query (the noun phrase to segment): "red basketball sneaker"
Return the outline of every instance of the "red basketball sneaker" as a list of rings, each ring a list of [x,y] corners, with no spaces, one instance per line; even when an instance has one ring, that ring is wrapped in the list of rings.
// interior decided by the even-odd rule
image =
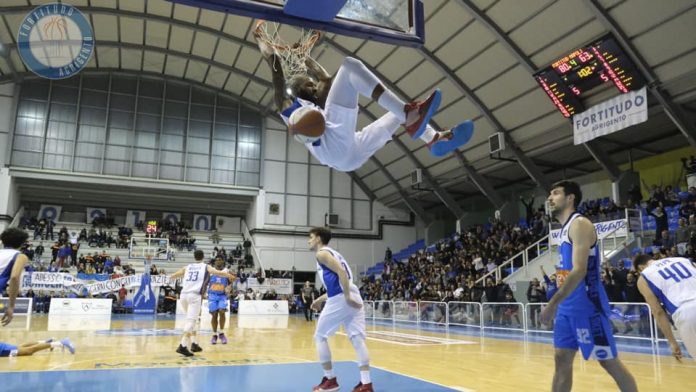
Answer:
[[[331,379],[326,378],[328,377],[323,377],[321,383],[313,388],[312,391],[315,392],[334,392],[339,390],[340,388],[335,377]]]
[[[372,383],[364,384],[361,382],[355,386],[352,392],[374,392],[372,385]]]
[[[405,104],[405,112],[408,113],[415,110],[418,114],[418,118],[412,123],[405,126],[407,132],[414,140],[419,138],[423,134],[430,119],[435,113],[439,107],[441,99],[441,93],[439,89],[436,89],[424,102],[413,102]]]

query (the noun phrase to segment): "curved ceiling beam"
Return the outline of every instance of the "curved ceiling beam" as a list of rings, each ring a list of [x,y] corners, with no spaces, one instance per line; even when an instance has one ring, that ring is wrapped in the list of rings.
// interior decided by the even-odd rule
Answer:
[[[472,89],[467,86],[449,67],[429,50],[422,46],[419,51],[424,54],[427,60],[447,76],[447,78],[459,88],[472,102],[497,131],[501,132],[505,135],[506,147],[510,149],[520,165],[524,170],[537,184],[541,188],[548,189],[550,183],[537,165],[528,157],[521,150],[509,134],[509,132],[497,119],[490,109],[481,100]]]
[[[423,220],[426,225],[430,224],[432,220],[429,214],[425,212],[422,206],[411,198],[408,194],[399,184],[396,180],[381,162],[374,155],[370,159],[385,175],[390,182],[395,186],[398,192],[403,199],[403,201],[408,207],[412,211],[419,217]]]
[[[463,216],[463,211],[445,189],[440,186],[436,180],[427,169],[398,137],[393,138],[398,148],[402,150],[411,161],[422,171],[423,175],[433,189],[437,196],[458,219]],[[377,77],[387,88],[403,97],[409,97],[406,93],[396,85],[390,81],[387,77],[369,64],[365,63],[366,67],[377,76]],[[347,57],[355,54],[331,38],[326,37],[322,40],[338,51]],[[431,124],[438,130],[443,130],[436,122],[431,120]],[[479,180],[484,183],[488,182],[482,176],[478,176]],[[370,113],[369,118],[376,119],[374,115]],[[471,172],[475,173],[475,170],[471,166]],[[369,113],[370,112],[363,108],[363,112]]]
[[[678,105],[674,103],[668,92],[662,90],[661,83],[647,62],[638,51],[627,36],[612,17],[608,13],[596,0],[584,0],[584,2],[606,29],[612,32],[615,38],[623,48],[639,69],[644,78],[646,79],[648,88],[664,109],[668,116],[682,133],[692,147],[696,147],[696,128]]]
[[[527,71],[529,72],[530,76],[536,73],[537,67],[533,62],[511,38],[482,10],[477,7],[471,0],[460,0],[460,4],[470,13],[471,13],[478,22],[482,24],[496,37],[497,41],[507,48],[508,50]],[[601,148],[597,142],[583,143],[584,146],[600,165],[610,176],[613,181],[617,181],[621,173],[619,168]]]

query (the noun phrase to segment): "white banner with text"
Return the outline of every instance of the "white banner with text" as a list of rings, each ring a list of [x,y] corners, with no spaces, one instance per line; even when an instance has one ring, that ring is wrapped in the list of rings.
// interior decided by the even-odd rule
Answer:
[[[648,110],[647,91],[645,87],[637,91],[632,91],[618,96],[596,105],[581,113],[573,115],[574,141],[575,145],[582,144],[601,136],[606,135],[631,126],[647,121],[648,117]]]
[[[625,237],[627,233],[626,219],[621,220],[617,220],[594,223],[594,224],[598,239],[602,239],[608,237],[613,231],[617,237]],[[551,230],[549,241],[551,245],[560,245],[561,229]],[[563,230],[567,232],[568,228],[567,227]]]

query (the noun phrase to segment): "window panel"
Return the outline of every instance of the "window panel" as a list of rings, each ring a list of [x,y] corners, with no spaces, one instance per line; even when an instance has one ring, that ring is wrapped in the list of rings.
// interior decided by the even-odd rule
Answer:
[[[212,176],[211,183],[228,184],[234,184],[234,171],[216,170],[212,170]]]
[[[39,137],[43,137],[44,129],[44,121],[35,119],[34,118],[18,117],[16,123],[16,134],[21,135],[35,136]]]
[[[183,144],[184,137],[182,136],[167,135],[163,135],[161,142],[161,146],[162,150],[184,151]]]
[[[186,182],[208,182],[209,173],[208,169],[204,169],[191,167],[188,167],[187,170]]]
[[[157,140],[159,136],[157,133],[137,131],[135,136],[136,138],[135,145],[139,147],[148,148],[154,149],[157,148]]]
[[[51,101],[55,103],[76,104],[78,96],[78,89],[60,86],[54,83],[51,95]]]
[[[131,145],[132,131],[126,129],[110,128],[108,138],[108,145]]]
[[[74,140],[75,129],[76,125],[72,123],[59,122],[51,121],[48,126],[47,133],[48,138],[57,139]]]
[[[162,104],[161,99],[155,99],[144,97],[139,97],[138,102],[138,113],[144,113],[151,114],[159,116],[161,113],[162,108]]]
[[[192,167],[209,169],[209,158],[207,155],[195,154],[187,154],[187,167]]]
[[[64,141],[48,139],[46,143],[45,151],[46,155],[50,153],[55,154],[72,155],[72,153],[74,142],[72,141]]]
[[[167,100],[165,107],[165,116],[173,118],[181,118],[186,119],[188,115],[188,107],[187,103],[176,102]]]
[[[226,157],[235,157],[235,149],[236,147],[234,142],[224,142],[217,140],[213,141],[212,150],[214,155]]]
[[[135,106],[135,96],[129,95],[111,94],[110,101],[110,109],[114,109],[124,111],[132,111]]]
[[[187,149],[189,153],[208,154],[210,146],[209,139],[190,137],[188,139],[188,144]]]
[[[156,178],[157,165],[153,164],[139,163],[133,163],[133,176],[135,177]]]
[[[79,157],[75,159],[74,170],[79,172],[96,173],[101,173],[101,159],[85,158]]]
[[[200,105],[192,104],[191,109],[191,119],[197,120],[208,121],[212,121],[213,117],[213,108],[209,106],[204,106]]]
[[[131,147],[119,146],[114,146],[106,145],[106,159],[117,160],[121,160],[130,161]]]
[[[179,180],[183,180],[183,166],[176,166],[160,165],[160,179]]]
[[[216,112],[216,123],[223,123],[237,126],[237,110],[235,107],[234,109],[222,108],[218,106]],[[219,101],[218,104],[219,106]]]
[[[78,141],[92,142],[97,143],[104,143],[106,132],[105,128],[103,126],[99,126],[81,125],[78,131]]]
[[[76,105],[69,105],[53,103],[52,102],[50,110],[49,119],[57,121],[70,122],[74,123],[76,118]]]
[[[142,163],[157,163],[157,150],[150,149],[144,148],[138,148],[136,147],[134,151],[134,159],[132,160]]]
[[[70,155],[52,154],[46,154],[44,160],[44,168],[48,169],[67,170],[71,170],[71,159],[72,159]]]
[[[104,167],[104,173],[110,175],[116,175],[129,176],[129,161],[124,161],[106,160]]]
[[[165,165],[170,165],[183,166],[184,163],[183,158],[184,153],[167,151],[161,151],[161,163]]]
[[[132,112],[111,111],[109,115],[109,126],[127,129],[132,129],[134,116]]]
[[[215,123],[214,136],[215,140],[223,140],[234,141],[236,137],[236,126],[232,125]]]
[[[161,98],[163,90],[164,83],[162,81],[146,79],[141,79],[139,92],[140,96],[156,98]]]
[[[164,127],[163,131],[165,134],[184,135],[186,127],[186,119],[170,118],[164,118]]]
[[[35,167],[39,168],[41,165],[41,152],[29,152],[14,150],[12,158],[12,164],[14,165],[26,167]]]
[[[18,116],[23,117],[27,117],[35,119],[42,120],[44,117],[47,103],[41,102],[22,100],[18,106]]]
[[[235,159],[233,158],[227,158],[223,157],[213,156],[212,159],[212,169],[215,170],[234,170],[235,163]]]
[[[43,147],[43,137],[28,136],[20,135],[15,135],[14,142],[14,150],[32,151],[41,152]]]
[[[211,130],[211,124],[208,122],[204,122],[192,120],[190,122],[188,136],[201,137],[209,138]]]
[[[80,123],[82,124],[91,125],[104,126],[106,119],[106,110],[94,108],[82,107],[80,113]]]
[[[157,117],[149,115],[142,114],[138,114],[136,121],[136,130],[155,132],[159,133],[160,127],[160,117]]]
[[[86,157],[99,158],[101,161],[101,157],[103,149],[103,145],[94,143],[78,142],[76,152],[76,156],[82,157]]]

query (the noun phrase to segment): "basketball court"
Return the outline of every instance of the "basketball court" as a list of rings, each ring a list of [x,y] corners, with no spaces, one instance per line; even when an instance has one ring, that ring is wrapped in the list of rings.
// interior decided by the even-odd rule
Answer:
[[[28,333],[19,327],[24,325],[21,316],[13,323],[13,329],[4,333],[3,340],[28,341],[54,337],[70,336],[77,348],[76,354],[44,351],[29,357],[4,359],[0,365],[5,391],[195,391],[211,388],[231,388],[241,391],[309,391],[321,375],[313,340],[314,324],[307,322],[300,316],[233,316],[227,329],[228,345],[209,345],[210,327],[203,324],[199,339],[204,351],[188,359],[174,353],[182,332],[171,317],[157,316],[114,315],[111,319],[82,319],[63,324],[50,319],[58,316],[34,315]],[[386,323],[368,325],[368,338],[374,382],[381,391],[437,392],[442,391],[511,391],[545,389],[550,383],[553,367],[553,350],[548,340],[520,334],[487,332],[482,337],[477,330],[433,328]],[[633,344],[620,346],[620,356],[635,376],[642,391],[684,391],[692,381],[696,365],[689,359],[680,364],[670,357],[663,344],[661,352],[653,354],[649,346]],[[339,333],[330,343],[341,390],[349,390],[358,381],[353,349],[345,335]],[[585,362],[576,358],[574,391],[615,390],[615,385],[595,361]]]

